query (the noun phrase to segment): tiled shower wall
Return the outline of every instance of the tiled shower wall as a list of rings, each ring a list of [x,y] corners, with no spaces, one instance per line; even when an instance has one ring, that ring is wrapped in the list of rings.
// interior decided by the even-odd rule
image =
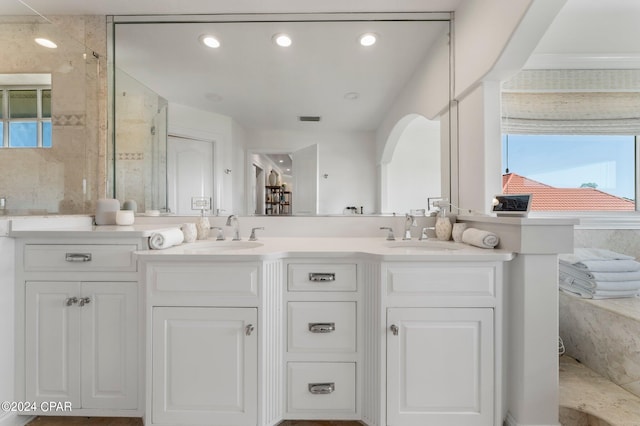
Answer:
[[[640,260],[640,229],[615,229],[609,230],[605,229],[597,230],[590,229],[586,230],[578,229],[574,231],[574,247],[581,247],[603,248],[633,256]]]
[[[48,213],[77,214],[93,212],[95,200],[104,196],[105,190],[106,128],[106,22],[104,16],[59,16],[49,17],[53,23],[43,23],[41,18],[22,16],[18,17],[2,16],[0,22],[0,44],[2,48],[2,57],[12,59],[0,61],[0,73],[52,73],[52,119],[53,139],[52,148],[19,148],[3,149],[0,153],[0,167],[3,177],[0,181],[0,196],[7,199],[6,214],[44,214]],[[33,38],[42,34],[58,42],[58,49],[50,50],[34,44]]]

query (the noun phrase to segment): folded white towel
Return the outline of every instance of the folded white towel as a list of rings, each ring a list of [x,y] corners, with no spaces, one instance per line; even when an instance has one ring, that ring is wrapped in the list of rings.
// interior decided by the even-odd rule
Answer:
[[[559,270],[576,277],[587,280],[604,281],[636,281],[640,280],[640,270],[634,271],[606,272],[590,271],[586,269],[577,267],[571,264],[567,264],[561,261],[559,264]]]
[[[559,289],[564,292],[579,296],[583,298],[594,299],[601,299],[624,298],[630,298],[637,297],[638,293],[638,290],[619,291],[597,290],[588,290],[580,287],[574,286],[560,282]]]
[[[588,261],[624,260],[634,259],[634,257],[612,251],[607,249],[593,248],[574,248],[574,252],[571,254],[560,254],[559,259],[565,262],[573,264]]]
[[[497,246],[499,242],[499,237],[495,234],[491,232],[478,229],[474,228],[467,228],[462,235],[462,242],[471,245],[482,248],[493,248]]]
[[[149,241],[149,245],[151,249],[165,249],[182,243],[184,239],[184,234],[180,229],[177,228],[173,229],[169,229],[155,232],[150,236]]]
[[[574,287],[580,287],[586,290],[619,291],[640,291],[640,280],[632,281],[605,281],[587,280],[570,275],[560,271],[559,274],[559,278],[561,281]]]
[[[632,259],[613,259],[611,260],[587,260],[580,262],[571,264],[573,267],[592,272],[625,272],[640,271],[640,263]],[[561,260],[559,261],[561,262],[567,263]]]

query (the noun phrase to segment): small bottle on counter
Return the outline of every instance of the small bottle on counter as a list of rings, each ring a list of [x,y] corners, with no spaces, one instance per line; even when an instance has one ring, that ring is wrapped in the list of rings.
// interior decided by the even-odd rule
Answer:
[[[199,240],[203,240],[209,238],[210,228],[210,223],[208,218],[205,214],[206,210],[202,208],[201,215],[196,222],[197,238]]]

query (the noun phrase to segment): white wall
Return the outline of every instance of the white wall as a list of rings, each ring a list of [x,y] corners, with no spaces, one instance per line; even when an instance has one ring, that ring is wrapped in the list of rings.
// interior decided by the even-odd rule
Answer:
[[[383,213],[408,213],[412,209],[428,209],[427,202],[428,197],[438,197],[442,195],[440,170],[441,166],[440,123],[418,116],[411,121],[402,133],[396,146],[390,163],[386,167],[386,175],[384,192],[386,193],[385,202],[383,206]]]
[[[450,70],[449,61],[449,37],[448,33],[437,40],[429,51],[428,55],[405,86],[401,93],[388,110],[376,132],[376,147],[377,161],[382,162],[385,151],[385,147],[391,133],[398,122],[404,117],[410,114],[418,114],[430,119],[436,118],[448,106],[449,96],[449,74]]]
[[[345,207],[350,206],[363,207],[365,213],[374,213],[376,202],[376,171],[374,137],[373,133],[332,133],[273,130],[248,131],[247,150],[274,149],[284,152],[291,152],[315,144],[319,145],[319,214],[342,214]],[[324,174],[329,175],[325,180]],[[293,195],[295,201],[295,187]]]

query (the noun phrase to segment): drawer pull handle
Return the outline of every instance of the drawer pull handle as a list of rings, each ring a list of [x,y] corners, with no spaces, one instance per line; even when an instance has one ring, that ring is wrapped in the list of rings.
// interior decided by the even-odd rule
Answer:
[[[328,282],[335,281],[335,273],[321,273],[315,272],[317,273],[309,273],[309,281],[318,282]]]
[[[308,384],[308,389],[311,394],[330,394],[334,392],[335,390],[335,383],[312,383]]]
[[[390,327],[390,329],[395,337],[396,336],[399,334],[399,327],[397,325],[393,324]]]
[[[79,306],[81,307],[85,306],[85,305],[90,303],[91,301],[90,297],[84,297],[79,300]]]
[[[308,328],[310,332],[315,333],[329,333],[335,331],[335,323],[331,322],[333,323],[308,323]]]
[[[65,304],[66,306],[70,306],[76,303],[78,303],[78,298],[76,297],[70,297],[65,300]]]
[[[245,332],[246,336],[250,336],[254,330],[255,328],[253,324],[250,324],[245,327]]]
[[[66,253],[65,260],[68,262],[89,262],[93,259],[91,253]]]

